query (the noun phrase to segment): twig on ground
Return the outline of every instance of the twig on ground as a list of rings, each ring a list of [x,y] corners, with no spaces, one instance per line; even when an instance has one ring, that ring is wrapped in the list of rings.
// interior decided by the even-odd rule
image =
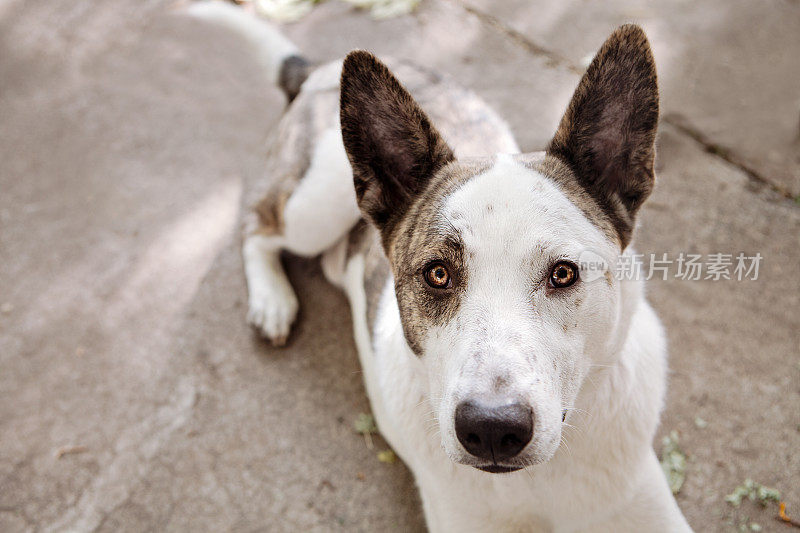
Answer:
[[[74,446],[64,446],[57,449],[55,453],[55,459],[61,459],[64,455],[84,453],[90,450],[88,447],[81,445]]]

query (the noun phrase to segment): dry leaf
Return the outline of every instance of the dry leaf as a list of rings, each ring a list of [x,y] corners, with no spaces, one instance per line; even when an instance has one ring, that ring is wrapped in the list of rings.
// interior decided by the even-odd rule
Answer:
[[[379,461],[384,463],[391,464],[395,463],[397,461],[397,457],[395,453],[391,450],[387,450],[377,453],[377,457]]]

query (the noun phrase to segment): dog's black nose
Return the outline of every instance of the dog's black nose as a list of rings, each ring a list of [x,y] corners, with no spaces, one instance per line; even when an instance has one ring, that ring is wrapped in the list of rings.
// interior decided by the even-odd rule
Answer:
[[[530,441],[533,433],[533,415],[530,407],[517,403],[495,406],[472,401],[459,403],[455,412],[455,427],[457,438],[468,452],[474,456],[496,463],[516,456]]]

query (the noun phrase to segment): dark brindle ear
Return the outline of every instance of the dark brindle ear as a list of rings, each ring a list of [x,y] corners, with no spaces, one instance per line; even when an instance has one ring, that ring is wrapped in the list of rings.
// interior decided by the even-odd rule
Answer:
[[[625,25],[616,30],[602,46],[581,80],[557,131],[548,148],[548,153],[568,164],[581,184],[598,202],[616,227],[623,249],[630,242],[636,212],[652,190],[654,183],[654,143],[657,126],[659,102],[655,64],[648,41],[642,29],[634,25]]]
[[[341,82],[340,116],[343,140],[353,171],[355,188],[360,209],[381,231],[385,241],[415,195],[421,192],[428,179],[440,168],[453,159],[453,153],[408,92],[379,60],[366,51],[353,51],[344,60]]]

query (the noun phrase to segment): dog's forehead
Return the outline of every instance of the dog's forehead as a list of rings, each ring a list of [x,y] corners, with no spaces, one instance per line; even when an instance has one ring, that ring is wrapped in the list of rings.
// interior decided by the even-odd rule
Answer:
[[[544,241],[556,243],[560,241],[589,245],[604,240],[602,233],[568,197],[562,192],[556,184],[541,173],[526,166],[508,155],[498,155],[493,165],[464,182],[444,198],[440,215],[459,235],[466,248],[476,249],[501,248],[511,252],[514,244],[534,248]]]

